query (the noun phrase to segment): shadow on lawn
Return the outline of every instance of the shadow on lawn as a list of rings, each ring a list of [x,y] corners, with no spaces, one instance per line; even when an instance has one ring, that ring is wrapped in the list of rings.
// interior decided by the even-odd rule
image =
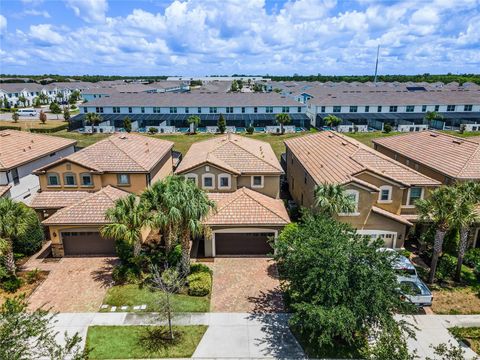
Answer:
[[[167,327],[163,328],[157,328],[159,327],[151,328],[146,327],[144,334],[139,338],[139,344],[150,352],[156,352],[165,348],[171,346],[181,343],[183,337],[183,333],[179,331],[174,331],[174,339],[170,339],[170,334]]]

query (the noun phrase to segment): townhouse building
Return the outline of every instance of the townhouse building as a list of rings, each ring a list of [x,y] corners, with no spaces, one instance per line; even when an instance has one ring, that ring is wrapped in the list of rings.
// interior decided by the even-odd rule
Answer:
[[[428,197],[430,192],[441,183],[368,147],[353,139],[332,131],[325,131],[314,134],[295,138],[285,141],[286,151],[284,158],[289,191],[294,201],[301,207],[315,208],[315,200],[314,191],[317,186],[325,183],[342,185],[347,193],[355,200],[356,208],[352,213],[338,214],[338,220],[351,224],[361,234],[383,239],[387,247],[402,248],[409,229],[417,220],[415,201]]]

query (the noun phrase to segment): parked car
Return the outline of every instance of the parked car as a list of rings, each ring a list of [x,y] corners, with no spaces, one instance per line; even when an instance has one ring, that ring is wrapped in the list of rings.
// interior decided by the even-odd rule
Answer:
[[[404,299],[418,306],[431,306],[433,301],[433,296],[431,292],[427,286],[418,278],[414,278],[410,276],[403,277],[398,275],[397,280],[400,285],[400,291]]]
[[[387,248],[381,248],[377,251],[381,251],[390,253],[396,257],[393,266],[398,276],[418,278],[418,275],[415,267],[408,258],[402,255],[399,255],[397,251],[393,249]]]
[[[36,116],[37,114],[37,110],[33,109],[20,109],[16,112],[21,116]]]

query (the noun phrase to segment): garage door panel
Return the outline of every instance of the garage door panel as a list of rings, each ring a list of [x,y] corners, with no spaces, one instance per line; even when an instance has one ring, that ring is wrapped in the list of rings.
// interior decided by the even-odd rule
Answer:
[[[275,235],[272,233],[215,233],[215,241],[216,255],[265,255],[270,254],[274,251],[268,241]]]
[[[65,256],[66,255],[115,255],[115,245],[114,240],[101,237],[98,232],[78,232],[73,231],[69,232],[61,232]]]

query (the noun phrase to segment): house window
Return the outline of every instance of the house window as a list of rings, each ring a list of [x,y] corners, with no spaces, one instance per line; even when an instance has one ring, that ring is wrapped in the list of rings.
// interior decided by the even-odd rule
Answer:
[[[88,173],[82,173],[81,175],[80,173],[81,182],[81,186],[88,187],[93,186],[93,182],[92,175]]]
[[[64,176],[64,185],[67,186],[76,186],[76,175],[73,173],[65,173]]]
[[[254,107],[254,113],[258,113],[258,107]]]
[[[60,184],[59,175],[55,173],[48,173],[47,176],[47,182],[48,186],[60,186]]]
[[[472,111],[473,105],[464,105],[464,111]]]
[[[307,184],[307,174],[305,171],[304,176],[304,184]]]
[[[134,112],[133,111],[132,107],[128,107],[128,112],[130,113]]]
[[[297,107],[297,112],[300,113],[301,113],[302,109],[301,107]]]
[[[169,112],[172,114],[176,114],[177,112],[177,107],[170,107]]]
[[[185,109],[185,113],[188,114],[189,114],[189,109],[187,106]]]
[[[162,108],[159,107],[153,107],[153,113],[159,113],[162,111],[160,109]]]
[[[407,105],[406,108],[406,112],[414,112],[414,108],[416,108],[412,105]]]
[[[112,110],[113,108],[113,113],[120,113],[120,107],[113,107]]]
[[[202,113],[202,108],[200,107],[197,108],[197,112],[198,114]]]
[[[214,187],[214,175],[210,174],[203,174],[202,177],[202,187],[205,189],[213,189]]]
[[[356,113],[358,109],[358,107],[356,106],[350,106],[349,108],[349,112],[354,113]]]
[[[219,189],[230,189],[230,175],[228,174],[223,174],[219,175]]]
[[[365,106],[365,112],[368,113],[369,111],[370,106]]]
[[[242,107],[241,110],[242,113],[245,113],[245,107]]]
[[[333,106],[333,111],[334,113],[338,113],[341,112],[341,106]]]
[[[352,200],[354,202],[355,206],[354,210],[353,212],[345,213],[339,213],[339,215],[348,216],[353,216],[358,215],[358,208],[359,196],[359,192],[356,190],[350,189],[346,189],[345,192],[346,196]]]
[[[103,113],[103,107],[96,107],[96,113]]]
[[[19,182],[19,178],[18,169],[17,168],[13,168],[10,172],[12,179],[13,183],[16,185],[18,185],[20,181]]]
[[[117,184],[120,185],[130,185],[130,181],[129,174],[117,174]]]
[[[286,106],[288,107],[283,106],[285,107],[282,107],[282,113],[289,113],[290,111],[290,107]]]
[[[427,110],[427,105],[422,105],[422,112],[426,112]]]
[[[382,106],[378,106],[377,108],[377,112],[380,112],[378,113],[382,112]]]
[[[392,200],[392,187],[388,185],[385,185],[380,187],[380,192],[378,202],[380,203],[384,203],[391,202]]]
[[[83,108],[83,113],[88,113],[88,108],[86,107]]]
[[[326,107],[325,106],[321,106],[321,111],[323,114],[326,110]]]
[[[456,106],[454,105],[447,105],[447,110],[448,112],[452,112],[455,111]]]
[[[145,108],[143,107],[141,107],[141,113],[145,113]]]
[[[390,106],[389,108],[389,112],[397,112],[398,108],[398,106]]]
[[[193,173],[189,173],[191,174],[187,174],[186,173],[185,178],[187,181],[191,181],[197,185],[198,181],[198,175]]]
[[[210,107],[209,109],[209,113],[217,113],[217,108],[215,107]]]
[[[273,113],[273,107],[266,107],[266,113]]]
[[[436,112],[438,112],[440,107],[439,105],[435,105],[434,110]]]
[[[263,176],[257,175],[251,177],[251,187],[254,188],[263,188],[264,184],[263,185],[264,180]]]
[[[408,200],[408,205],[412,206],[415,204],[415,200],[416,201],[423,198],[423,189],[419,187],[413,187],[409,189]]]
[[[233,113],[233,107],[226,107],[226,113]]]

